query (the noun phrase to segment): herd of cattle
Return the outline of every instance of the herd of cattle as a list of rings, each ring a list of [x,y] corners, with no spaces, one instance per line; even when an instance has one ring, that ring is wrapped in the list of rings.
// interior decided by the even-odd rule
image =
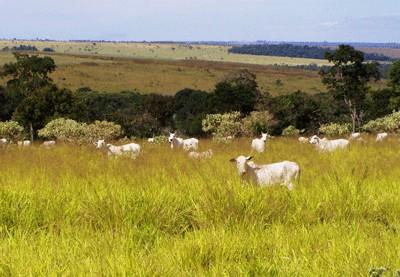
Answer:
[[[244,177],[248,176],[249,180],[261,186],[270,186],[276,184],[284,185],[291,191],[294,187],[294,182],[300,178],[300,167],[296,162],[288,161],[283,161],[278,163],[258,165],[251,161],[252,156],[240,156],[229,161],[235,162],[240,176]],[[309,139],[304,137],[299,137],[299,142],[313,144],[318,150],[326,152],[332,152],[339,149],[343,149],[347,148],[351,140],[362,141],[361,133],[353,133],[349,139],[340,139],[330,140],[322,137],[322,139],[315,135]],[[171,149],[182,149],[189,152],[188,157],[195,159],[211,159],[214,151],[210,150],[203,152],[197,152],[199,144],[199,140],[195,138],[184,139],[177,137],[175,133],[170,133],[168,139],[168,143],[170,143]],[[133,143],[118,146],[108,143],[102,139],[95,143],[97,149],[106,149],[109,156],[129,155],[135,159],[140,153],[141,147],[139,144]],[[270,136],[266,133],[262,133],[261,138],[252,139],[251,147],[252,151],[259,153],[264,152],[267,141]],[[376,138],[376,142],[382,142],[388,137],[388,133],[379,133]],[[42,146],[48,148],[56,145],[56,140],[42,142]],[[25,140],[17,143],[20,147],[27,147],[31,145],[31,141]],[[0,144],[4,145],[8,143],[7,139],[1,138]],[[154,138],[149,138],[148,143],[155,143]],[[233,139],[231,136],[226,139]]]

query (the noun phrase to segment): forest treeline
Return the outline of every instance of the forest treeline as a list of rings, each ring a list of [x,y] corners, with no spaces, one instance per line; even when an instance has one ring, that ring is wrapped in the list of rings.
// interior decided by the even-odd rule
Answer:
[[[358,128],[365,122],[391,113],[400,109],[400,62],[395,62],[391,68],[387,88],[374,90],[369,87],[370,82],[380,79],[376,63],[365,63],[363,54],[349,46],[344,46],[326,56],[335,66],[321,70],[321,81],[327,86],[327,92],[312,94],[300,90],[286,95],[273,96],[267,91],[260,91],[254,74],[245,69],[230,73],[217,83],[212,91],[201,91],[188,88],[177,92],[174,96],[154,94],[142,94],[137,91],[124,91],[117,93],[94,91],[87,86],[74,91],[57,87],[49,75],[57,68],[52,58],[18,53],[14,53],[16,61],[4,65],[0,72],[0,76],[7,79],[6,87],[0,87],[0,121],[13,120],[17,121],[28,131],[34,135],[50,121],[60,117],[73,119],[80,122],[92,123],[97,120],[104,120],[114,122],[122,126],[125,136],[148,137],[174,130],[186,135],[201,136],[206,135],[202,129],[202,121],[208,114],[219,114],[238,112],[244,117],[254,112],[267,111],[269,124],[261,126],[259,131],[268,131],[274,134],[280,134],[285,127],[292,126],[310,133],[316,130],[323,124],[332,122],[345,123],[353,122],[353,128]]]
[[[287,44],[254,44],[252,45],[248,45],[234,46],[228,50],[230,52],[228,53],[257,55],[274,56],[290,57],[301,58],[320,59],[324,59],[327,52],[335,51],[329,48],[325,48],[316,46],[299,45]],[[365,60],[372,61],[390,61],[393,59],[382,54],[374,53],[364,53]]]

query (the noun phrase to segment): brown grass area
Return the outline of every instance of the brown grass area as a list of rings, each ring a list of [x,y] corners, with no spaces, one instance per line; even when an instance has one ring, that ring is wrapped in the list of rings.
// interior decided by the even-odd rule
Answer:
[[[376,53],[385,55],[393,58],[400,59],[400,49],[388,48],[357,48],[360,50],[366,53]]]
[[[262,91],[267,91],[274,95],[285,94],[300,90],[310,93],[316,93],[325,89],[317,72],[285,67],[227,62],[219,62],[195,60],[164,60],[129,58],[62,54],[57,53],[53,54],[45,54],[53,57],[58,67],[52,77],[59,86],[75,90],[81,87],[89,87],[95,90],[102,91],[117,92],[125,90],[137,90],[143,93],[173,94],[182,89],[189,88],[211,91],[219,80],[225,75],[233,71],[246,68],[257,75],[257,80]],[[0,52],[0,65],[13,60],[12,54]],[[0,85],[4,84],[5,80],[0,80]],[[277,80],[281,80],[281,84],[277,84]]]

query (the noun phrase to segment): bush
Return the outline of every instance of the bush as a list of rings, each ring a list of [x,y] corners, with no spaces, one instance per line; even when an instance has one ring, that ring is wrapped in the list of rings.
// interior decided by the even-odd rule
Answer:
[[[370,132],[381,132],[379,131],[395,132],[399,130],[400,128],[400,112],[393,112],[393,113],[383,117],[373,120],[370,121],[366,124],[363,127],[364,130]]]
[[[44,47],[42,51],[45,52],[55,52],[55,50],[54,49],[49,47],[45,47],[45,49]]]
[[[241,130],[241,114],[238,112],[231,112],[233,113],[217,114],[210,114],[206,115],[206,117],[202,122],[202,127],[203,131],[207,133],[211,133],[213,137],[217,139],[220,138],[224,138],[228,136],[236,136],[240,134]]]
[[[292,125],[291,125],[287,127],[282,131],[282,136],[298,136],[300,134],[300,130],[296,128]]]
[[[42,129],[38,131],[39,137],[50,139],[55,139],[63,141],[81,141],[86,139],[87,133],[87,125],[84,123],[79,123],[74,120],[68,119],[60,118],[51,121]]]
[[[251,136],[258,135],[262,132],[270,132],[271,127],[276,123],[272,114],[267,111],[253,111],[255,112],[251,112],[249,116],[245,117],[242,121],[242,132],[244,135]]]
[[[17,141],[23,138],[24,131],[24,127],[20,126],[18,122],[14,121],[7,121],[3,122],[0,122],[0,136],[1,138],[5,138],[10,141]]]
[[[99,139],[110,140],[114,140],[119,138],[122,134],[121,126],[112,122],[104,121],[95,121],[94,123],[87,125],[87,137],[91,142],[95,142]]]
[[[80,123],[70,119],[59,118],[51,121],[42,129],[38,131],[39,137],[50,139],[55,139],[63,141],[93,142],[97,141],[98,139],[113,140],[118,138],[122,135],[121,126],[112,122],[104,121],[96,121],[93,123],[88,125],[85,123]]]
[[[351,124],[347,123],[342,124],[338,123],[327,123],[329,124],[324,124],[319,128],[319,132],[325,135],[330,136],[336,136],[345,135],[351,133]]]

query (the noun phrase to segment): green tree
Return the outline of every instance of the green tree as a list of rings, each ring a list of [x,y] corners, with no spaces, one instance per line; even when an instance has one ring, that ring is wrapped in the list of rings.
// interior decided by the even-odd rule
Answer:
[[[32,93],[37,89],[44,87],[52,83],[52,79],[48,76],[56,69],[56,66],[53,59],[49,57],[40,57],[36,55],[30,55],[18,53],[14,53],[14,56],[17,62],[6,63],[3,68],[0,72],[0,77],[5,78],[10,78],[7,82],[7,87],[16,87],[26,96],[28,96]]]
[[[356,129],[356,125],[361,128],[363,113],[363,105],[368,88],[369,81],[373,79],[378,80],[380,76],[379,77],[378,63],[364,63],[364,54],[360,51],[355,50],[353,47],[345,45],[340,45],[338,49],[332,52],[327,52],[324,57],[334,65],[327,70],[321,70],[320,73],[323,82],[332,93],[333,91],[335,99],[342,99],[345,103],[350,113],[350,116],[352,120],[352,127],[353,133]]]
[[[185,89],[180,91],[175,95],[174,100],[175,104],[173,109],[175,112],[174,120],[175,118],[175,126],[179,131],[188,135],[203,135],[202,125],[202,121],[205,117],[207,113],[211,111],[209,103],[209,94],[205,92],[189,89]]]
[[[63,89],[59,89],[54,85],[49,85],[40,89],[37,89],[22,101],[13,114],[13,119],[25,126],[29,126],[31,129],[31,136],[35,136],[38,129],[42,128],[49,121],[54,118],[65,116],[71,113],[74,102],[73,94],[69,90]]]
[[[245,69],[227,75],[222,81],[217,84],[212,99],[214,112],[219,113],[223,113],[235,111],[238,111],[244,114],[247,114],[253,111],[259,95],[258,85],[256,81],[256,75]]]
[[[393,90],[400,90],[400,60],[394,62],[391,67],[389,73],[389,79],[390,79],[389,83]]]

